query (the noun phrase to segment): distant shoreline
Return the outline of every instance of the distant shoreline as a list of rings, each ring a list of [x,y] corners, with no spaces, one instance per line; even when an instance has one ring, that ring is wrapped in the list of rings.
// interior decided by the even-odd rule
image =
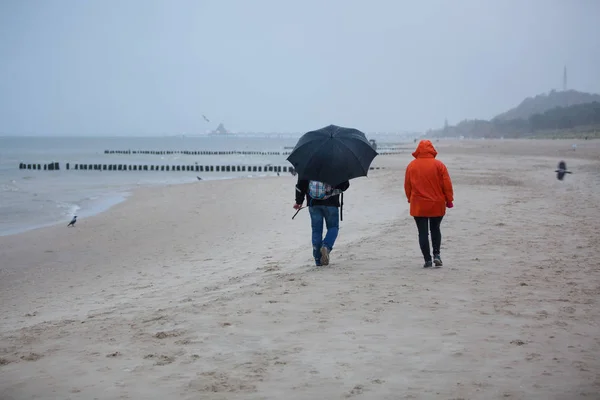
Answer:
[[[116,205],[126,201],[133,191],[128,190],[118,193],[110,194],[101,201],[96,202],[89,207],[80,207],[76,214],[78,218],[94,216],[107,211]],[[13,228],[0,231],[0,237],[16,235],[26,233],[34,230],[58,226],[59,225],[64,223],[65,225],[69,222],[60,217],[59,213],[57,211],[57,216],[55,221],[41,224],[24,225],[20,228]]]
[[[544,135],[525,137],[468,137],[466,136],[461,139],[460,137],[456,136],[441,137],[425,136],[418,139],[441,140],[455,140],[474,141],[483,140],[512,141],[519,140],[517,141],[540,140],[585,140],[589,141],[596,140],[600,140],[600,130],[597,135],[593,136],[589,135],[587,137],[583,135],[571,136],[560,136]]]
[[[84,205],[79,208],[76,214],[79,219],[97,216],[106,212],[118,205],[126,202],[138,191],[152,187],[159,187],[189,185],[195,185],[203,182],[216,181],[224,181],[241,179],[245,180],[250,179],[273,177],[277,175],[266,174],[247,176],[225,176],[213,178],[202,179],[201,181],[187,182],[171,182],[160,184],[149,184],[109,193],[101,201],[91,201],[88,206]],[[29,224],[19,228],[12,228],[4,230],[0,230],[0,237],[10,236],[24,234],[36,230],[55,227],[69,222],[57,214],[56,221],[39,224]]]

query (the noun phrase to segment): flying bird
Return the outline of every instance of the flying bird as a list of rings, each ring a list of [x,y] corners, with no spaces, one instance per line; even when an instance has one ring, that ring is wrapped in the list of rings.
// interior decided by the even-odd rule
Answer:
[[[75,226],[75,224],[77,220],[77,216],[74,216],[73,218],[67,226],[67,227],[74,226]]]
[[[203,119],[207,122],[210,122],[208,118],[204,115],[202,115]]]
[[[566,168],[566,164],[564,161],[560,161],[558,165],[558,169],[554,171],[557,173],[557,179],[562,181],[565,175],[566,174],[571,174],[572,172],[567,170]]]

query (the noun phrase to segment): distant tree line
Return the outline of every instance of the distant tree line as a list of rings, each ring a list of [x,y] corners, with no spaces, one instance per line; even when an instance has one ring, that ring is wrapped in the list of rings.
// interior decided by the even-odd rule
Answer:
[[[600,126],[600,102],[595,101],[588,103],[580,104],[564,107],[556,107],[541,113],[536,113],[525,119],[521,118],[505,120],[495,118],[491,120],[464,120],[454,126],[446,126],[441,129],[428,131],[427,134],[431,136],[439,136],[454,137],[458,136],[475,137],[516,137],[529,136],[541,131],[551,131],[566,130],[589,126]]]
[[[557,107],[540,114],[534,114],[528,120],[531,131],[555,129],[569,129],[581,126],[600,124],[600,102],[589,103],[576,105],[565,107]]]

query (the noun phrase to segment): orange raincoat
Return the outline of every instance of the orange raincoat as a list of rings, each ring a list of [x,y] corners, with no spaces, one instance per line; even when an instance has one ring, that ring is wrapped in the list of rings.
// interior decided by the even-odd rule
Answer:
[[[410,204],[410,215],[420,217],[433,217],[444,216],[446,211],[446,202],[454,202],[452,183],[446,167],[440,160],[435,159],[437,152],[430,140],[421,140],[416,150],[412,154],[415,159],[410,162],[406,168],[404,188],[408,200]]]

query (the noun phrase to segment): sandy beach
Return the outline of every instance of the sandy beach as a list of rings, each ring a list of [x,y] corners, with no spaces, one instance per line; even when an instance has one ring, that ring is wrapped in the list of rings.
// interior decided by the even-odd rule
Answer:
[[[443,141],[434,143],[454,182],[455,206],[442,221],[442,268],[423,269],[414,220],[410,217],[403,188],[404,170],[412,155],[377,157],[369,177],[353,180],[347,193],[339,236],[328,267],[313,267],[308,210],[302,210],[293,221],[294,176],[200,182],[138,190],[126,201],[97,216],[81,219],[74,228],[56,226],[0,238],[0,399],[445,399],[532,399],[549,400],[600,399],[600,141],[580,141],[574,152],[569,141]],[[561,158],[574,173],[557,181],[554,170]]]

